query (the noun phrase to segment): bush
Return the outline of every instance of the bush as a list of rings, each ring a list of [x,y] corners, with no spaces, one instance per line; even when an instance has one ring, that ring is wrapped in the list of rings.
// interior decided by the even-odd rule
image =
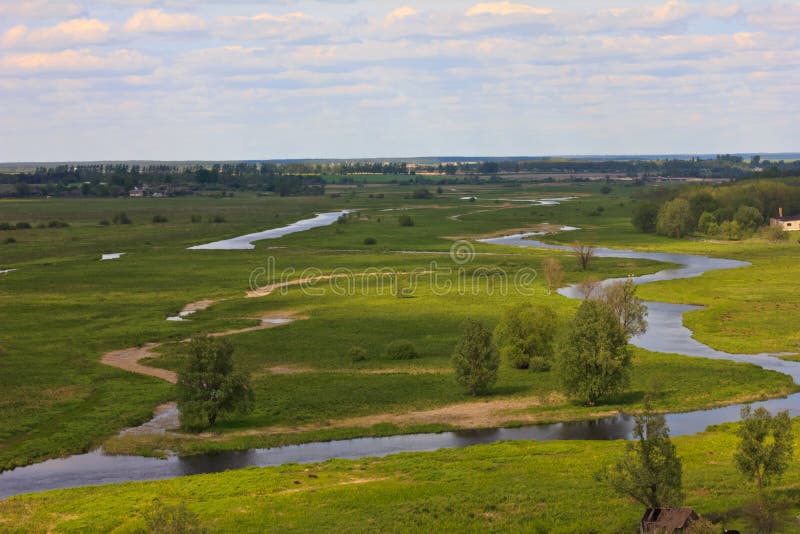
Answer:
[[[399,217],[398,221],[401,227],[411,227],[415,226],[415,224],[412,218],[408,215],[403,214]]]
[[[680,198],[664,203],[658,213],[656,228],[657,232],[668,237],[679,238],[685,237],[692,229],[694,221],[691,214],[689,202],[686,199]]]
[[[200,215],[191,215],[190,220],[190,222],[194,224],[203,222],[202,221],[202,216]]]
[[[365,361],[368,359],[368,351],[364,347],[358,346],[354,346],[349,349],[347,354],[349,359],[354,363]]]
[[[452,361],[455,369],[457,382],[465,388],[473,395],[485,393],[492,384],[496,382],[500,360],[499,356],[492,343],[492,333],[479,321],[468,319],[463,326],[463,334],[456,346],[452,357]]]
[[[772,226],[768,226],[761,229],[761,235],[763,238],[775,243],[789,240],[788,239],[788,232],[784,231],[781,227]]]
[[[605,195],[610,194],[612,190],[613,189],[609,186],[608,185],[604,185],[600,190],[601,193]]]
[[[154,223],[165,223],[169,222],[167,217],[163,215],[158,214],[153,216],[152,221]]]
[[[31,223],[25,222],[20,222],[16,223],[15,228],[18,230],[27,229],[31,229],[32,227]]]
[[[110,225],[110,223],[109,221],[104,219],[105,220],[102,220],[98,223],[102,226],[106,226]]]
[[[67,222],[63,221],[55,220],[49,222],[47,226],[50,228],[65,228],[70,226]]]
[[[414,199],[429,199],[433,196],[428,189],[424,188],[422,188],[414,191],[412,195],[413,200]]]
[[[418,358],[419,356],[415,347],[409,340],[396,340],[387,345],[386,350],[386,354],[389,359],[396,360],[406,360]]]
[[[226,218],[224,216],[220,215],[215,215],[211,217],[209,217],[209,222],[214,223],[224,223],[226,222]]]
[[[15,238],[13,237],[9,237],[4,240],[5,245],[6,244],[13,244],[17,242]]]
[[[645,202],[639,204],[634,208],[632,218],[632,224],[638,231],[647,233],[656,231],[657,218],[659,209],[658,205],[652,202]]]
[[[377,240],[375,238],[371,237],[368,237],[364,239],[363,244],[366,245],[373,245],[377,244]]]
[[[125,212],[118,212],[112,219],[113,223],[119,225],[123,225],[132,224],[132,221]]]
[[[12,230],[15,228],[14,225],[7,223],[0,223],[0,230]]]

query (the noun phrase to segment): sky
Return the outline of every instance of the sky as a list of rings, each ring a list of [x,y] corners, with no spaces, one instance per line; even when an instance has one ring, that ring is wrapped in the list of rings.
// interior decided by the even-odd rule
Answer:
[[[800,1],[564,0],[517,1],[249,0],[230,2],[195,0],[0,0],[0,161],[175,160],[220,160],[290,158],[362,158],[373,157],[711,153],[800,151]]]

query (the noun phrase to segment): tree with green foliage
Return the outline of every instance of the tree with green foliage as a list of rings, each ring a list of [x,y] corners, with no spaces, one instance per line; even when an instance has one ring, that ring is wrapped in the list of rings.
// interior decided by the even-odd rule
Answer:
[[[564,392],[580,400],[587,405],[595,405],[602,397],[621,390],[628,384],[632,362],[631,356],[627,343],[627,336],[614,311],[605,303],[589,299],[582,302],[574,318],[565,332],[558,346],[556,364]]]
[[[773,479],[780,477],[788,468],[793,456],[793,435],[792,424],[787,411],[780,412],[774,416],[766,409],[762,407],[753,410],[749,405],[742,408],[741,413],[741,422],[737,432],[740,442],[734,457],[737,468],[749,481],[755,481],[759,490],[771,483]]]
[[[715,233],[717,230],[717,220],[713,213],[707,212],[703,212],[700,216],[698,221],[697,228],[701,233],[708,235],[713,235],[712,231]]]
[[[602,290],[592,293],[593,297],[608,305],[618,318],[621,326],[628,338],[646,333],[647,323],[646,319],[648,312],[646,305],[636,297],[636,287],[631,278],[606,283],[602,286]]]
[[[691,213],[689,202],[683,198],[677,198],[667,202],[659,209],[656,226],[657,233],[670,237],[677,238],[685,237],[692,229],[694,224],[694,220]]]
[[[607,482],[617,493],[630,497],[648,508],[679,507],[683,501],[682,480],[682,464],[675,447],[669,437],[669,429],[666,424],[664,416],[652,413],[649,403],[646,403],[646,408],[643,414],[635,416],[634,439],[627,443],[624,454],[614,466],[600,473],[599,478]]]
[[[402,214],[398,219],[399,225],[405,227],[410,227],[415,226],[415,222],[414,221],[409,215],[405,214]]]
[[[480,322],[469,318],[464,324],[462,336],[456,346],[452,357],[452,361],[455,369],[457,382],[464,387],[473,395],[485,393],[492,384],[497,380],[500,358],[492,342],[492,333]]]
[[[744,232],[752,233],[756,231],[764,222],[761,212],[756,208],[749,206],[740,206],[737,210],[734,216],[734,220]]]
[[[185,367],[179,371],[177,385],[181,427],[190,431],[200,431],[214,426],[221,414],[234,412],[247,413],[253,409],[254,397],[247,375],[235,371],[232,358],[234,347],[228,339],[216,337],[201,337],[193,339],[189,345],[189,356]]]
[[[542,371],[549,369],[553,358],[555,336],[558,329],[558,317],[548,306],[534,304],[527,302],[506,309],[494,331],[494,342],[499,351],[501,358],[509,362],[514,368]]]
[[[659,205],[653,202],[640,202],[634,207],[632,217],[632,224],[638,231],[646,233],[651,233],[656,231],[658,213],[659,211]]]

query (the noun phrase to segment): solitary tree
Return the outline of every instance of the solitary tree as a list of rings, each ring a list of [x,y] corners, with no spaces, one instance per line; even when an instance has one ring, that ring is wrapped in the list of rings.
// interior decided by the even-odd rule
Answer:
[[[623,281],[614,281],[603,286],[601,291],[595,293],[596,297],[610,307],[618,318],[625,332],[626,336],[630,337],[642,334],[647,330],[647,324],[646,317],[648,313],[647,308],[643,302],[636,297],[636,287],[630,278]]]
[[[682,465],[675,448],[669,437],[669,429],[666,425],[664,415],[653,414],[648,403],[644,414],[635,416],[634,440],[627,443],[625,453],[612,468],[600,473],[600,478],[606,480],[615,491],[632,498],[648,508],[677,507],[683,502],[682,483]]]
[[[518,369],[526,369],[531,368],[542,371],[549,369],[553,354],[555,335],[558,328],[558,317],[549,307],[524,303],[505,310],[494,332],[494,339],[502,359],[506,359],[514,367]]]
[[[575,242],[572,246],[573,253],[578,262],[578,263],[582,270],[586,270],[589,266],[592,259],[594,258],[595,250],[594,246],[579,242]]]
[[[631,356],[628,349],[626,335],[616,315],[606,304],[593,300],[584,300],[581,305],[559,344],[556,361],[563,388],[566,393],[582,401],[587,405],[595,405],[603,396],[621,390],[627,385],[632,364]]]
[[[641,232],[647,233],[656,231],[657,220],[659,208],[658,205],[652,202],[641,202],[634,208],[632,218],[632,223],[635,228]]]
[[[492,343],[492,333],[478,321],[469,319],[464,323],[462,336],[457,344],[452,357],[452,361],[455,368],[457,382],[464,387],[473,395],[486,392],[490,386],[496,382],[500,359]]]
[[[548,289],[548,294],[559,288],[564,283],[564,272],[560,260],[553,258],[545,258],[542,263],[542,268],[546,278]]]
[[[744,406],[741,411],[741,423],[737,433],[741,440],[734,458],[738,469],[750,481],[755,480],[759,490],[770,483],[773,478],[779,478],[788,468],[793,455],[793,435],[791,421],[787,411],[780,412],[773,417],[767,409],[760,407],[753,411],[750,406]]]
[[[193,339],[189,346],[189,357],[186,367],[178,373],[178,405],[180,412],[181,425],[185,430],[198,431],[214,426],[220,414],[238,411],[243,414],[252,410],[254,398],[247,376],[234,370],[232,359],[234,348],[230,341],[223,338],[202,337]]]

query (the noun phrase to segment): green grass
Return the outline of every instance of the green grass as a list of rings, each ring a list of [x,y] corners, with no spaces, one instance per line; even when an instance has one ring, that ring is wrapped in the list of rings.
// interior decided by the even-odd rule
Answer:
[[[580,226],[582,231],[552,236],[557,242],[581,239],[615,246],[706,253],[752,261],[755,267],[710,274],[697,279],[641,287],[643,297],[707,304],[709,308],[686,316],[699,339],[715,347],[749,351],[792,350],[798,336],[790,312],[798,304],[792,281],[794,247],[750,241],[729,245],[677,241],[635,233],[628,222],[631,188],[616,185],[610,196],[598,193],[602,184],[547,184],[519,189],[494,186],[447,186],[443,195],[429,200],[405,199],[411,188],[386,185],[354,189],[341,197],[284,198],[243,195],[232,198],[125,199],[0,201],[1,222],[65,220],[70,228],[0,231],[0,267],[20,269],[0,278],[0,389],[0,469],[92,448],[125,427],[145,421],[156,404],[175,397],[170,384],[105,367],[98,362],[104,352],[152,341],[177,341],[190,336],[254,324],[253,319],[268,311],[289,309],[308,314],[311,319],[283,327],[235,336],[237,363],[254,373],[259,402],[252,416],[225,420],[220,427],[223,436],[244,429],[283,425],[317,425],[349,415],[366,415],[436,407],[467,400],[448,375],[362,375],[345,356],[351,345],[364,345],[371,355],[358,369],[446,368],[462,319],[476,316],[493,326],[504,308],[524,298],[490,294],[485,284],[463,295],[437,296],[423,285],[410,300],[375,294],[313,297],[296,290],[259,299],[242,299],[251,272],[274,255],[278,269],[293,268],[295,278],[311,266],[326,274],[343,267],[355,272],[381,265],[400,271],[452,266],[446,254],[453,242],[446,236],[467,236],[547,222]],[[663,410],[685,410],[748,398],[782,395],[792,389],[785,377],[734,364],[640,353],[642,374],[628,395],[602,408],[636,410],[650,375],[668,384],[668,372],[685,377],[679,388],[663,396]],[[539,266],[542,259],[553,254],[562,257],[570,283],[591,275],[606,277],[652,272],[663,267],[655,262],[599,259],[588,273],[580,273],[569,254],[476,244],[479,254],[469,267],[501,268],[511,273]],[[339,207],[361,210],[348,222],[257,244],[256,251],[188,251],[185,247],[281,225]],[[547,396],[556,389],[552,376],[504,371],[494,397]],[[253,438],[259,443],[301,441],[331,436],[387,433],[383,428],[317,429],[307,433]],[[422,357],[409,363],[384,360],[383,348],[397,337],[414,341]],[[164,321],[188,303],[205,298],[230,298],[180,324]],[[565,196],[575,194],[582,198],[559,206],[537,207],[491,199]],[[542,280],[533,281],[534,298],[551,304],[563,318],[573,311],[577,303],[544,293]],[[566,404],[541,410],[548,420],[591,417],[587,410]],[[277,364],[309,367],[313,373],[276,377],[264,370]],[[169,345],[155,364],[175,368],[180,350]],[[97,223],[125,210],[135,224],[102,226]],[[206,445],[227,448],[251,445],[237,437]],[[204,444],[189,438],[176,446],[188,452],[203,450]],[[97,262],[102,252],[127,252],[120,261]],[[406,229],[396,222],[401,212],[410,214],[417,225]],[[155,214],[167,215],[169,223],[152,224]],[[211,224],[209,216],[224,215],[227,223]],[[395,251],[437,251],[442,254],[402,254]],[[478,202],[458,201],[458,197],[478,195]],[[380,210],[401,206],[415,208],[404,212]],[[364,246],[365,237],[375,237],[377,246]],[[16,237],[18,244],[3,245],[6,236]],[[194,214],[203,216],[200,224],[189,223]],[[385,194],[383,199],[367,197],[377,192]]]
[[[511,442],[426,453],[407,453],[377,459],[337,460],[317,464],[245,469],[218,474],[187,477],[164,481],[61,490],[15,497],[0,503],[0,527],[6,532],[143,532],[143,515],[156,499],[170,506],[185,504],[211,532],[318,531],[464,532],[513,531],[566,533],[587,532],[610,533],[635,531],[643,507],[617,495],[592,477],[598,469],[617,460],[624,446],[618,441],[566,442]],[[742,515],[742,505],[754,497],[756,490],[737,473],[732,460],[737,441],[730,424],[693,436],[673,438],[683,463],[683,486],[686,492],[685,505],[726,528],[747,531]],[[791,498],[793,514],[799,513],[796,497],[800,491],[800,467],[795,461],[783,479],[768,490],[769,494]],[[795,436],[800,435],[800,426],[795,421]],[[784,532],[796,532],[797,523]]]

